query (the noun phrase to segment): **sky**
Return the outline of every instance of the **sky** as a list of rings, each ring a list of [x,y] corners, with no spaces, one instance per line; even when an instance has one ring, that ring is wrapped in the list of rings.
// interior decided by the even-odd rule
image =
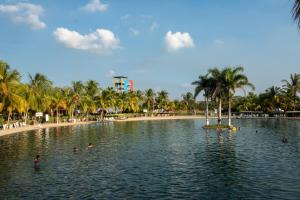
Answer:
[[[172,99],[180,99],[181,95],[189,91],[193,92],[194,88],[191,84],[200,75],[206,74],[208,69],[214,67],[230,67],[243,66],[249,79],[256,87],[256,93],[262,92],[271,85],[282,86],[281,79],[288,79],[291,73],[300,73],[300,32],[293,21],[291,11],[294,0],[153,0],[149,1],[133,0],[31,0],[24,1],[7,0],[0,0],[0,59],[8,62],[13,69],[17,69],[22,75],[24,82],[28,81],[28,74],[43,73],[58,86],[70,85],[71,81],[82,80],[80,81],[97,80],[102,88],[113,85],[112,76],[119,75],[124,75],[133,80],[135,89],[145,90],[152,87],[155,91],[167,90]]]

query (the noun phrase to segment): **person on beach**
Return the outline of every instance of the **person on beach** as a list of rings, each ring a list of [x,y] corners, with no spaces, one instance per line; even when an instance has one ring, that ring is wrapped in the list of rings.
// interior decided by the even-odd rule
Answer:
[[[36,155],[36,158],[34,160],[34,169],[37,171],[41,170],[40,169],[40,159],[39,161],[40,155]]]

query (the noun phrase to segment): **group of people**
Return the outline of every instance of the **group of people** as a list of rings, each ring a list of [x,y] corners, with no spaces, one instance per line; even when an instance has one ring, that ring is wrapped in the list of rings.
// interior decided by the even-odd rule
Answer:
[[[24,122],[18,122],[18,121],[13,123],[7,124],[5,124],[1,125],[0,123],[0,131],[2,129],[3,130],[15,128],[22,127],[26,126],[26,123]]]
[[[34,160],[34,167],[35,171],[39,171],[40,169],[40,155],[36,155],[35,159]],[[93,148],[93,144],[91,143],[89,143],[86,148],[87,149]],[[76,147],[74,147],[73,150],[74,153],[77,153],[79,149]]]

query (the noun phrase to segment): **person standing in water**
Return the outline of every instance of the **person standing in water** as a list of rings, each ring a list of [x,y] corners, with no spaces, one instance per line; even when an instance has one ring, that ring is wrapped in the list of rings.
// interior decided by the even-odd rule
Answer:
[[[41,155],[36,155],[36,158],[34,160],[34,169],[37,171],[41,170],[40,169],[40,158],[39,160],[40,156]]]

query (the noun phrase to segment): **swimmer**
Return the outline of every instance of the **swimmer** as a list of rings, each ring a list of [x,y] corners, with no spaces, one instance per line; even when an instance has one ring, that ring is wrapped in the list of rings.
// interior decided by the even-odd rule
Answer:
[[[88,148],[92,148],[93,147],[92,143],[89,143],[87,147]]]
[[[40,166],[39,161],[40,155],[36,155],[36,158],[34,160],[34,166],[35,170],[39,170]]]
[[[78,152],[78,148],[76,147],[74,147],[73,150],[74,153],[77,153]]]
[[[283,137],[282,140],[283,143],[288,143],[288,141],[286,137]]]
[[[256,130],[256,133],[258,133],[258,130]]]

